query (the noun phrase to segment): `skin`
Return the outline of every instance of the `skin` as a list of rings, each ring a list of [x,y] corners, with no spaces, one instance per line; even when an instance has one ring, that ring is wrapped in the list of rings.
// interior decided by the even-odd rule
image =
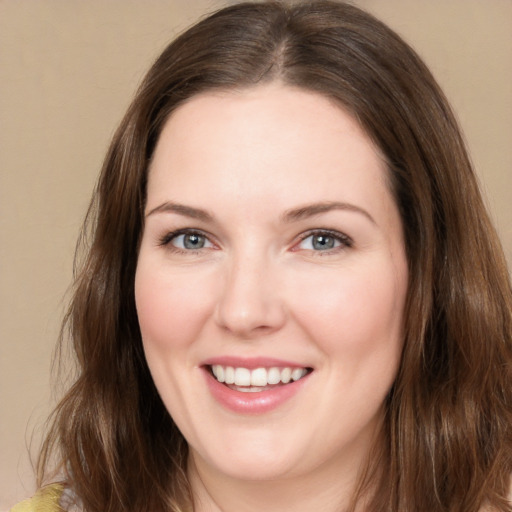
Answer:
[[[196,96],[175,111],[165,125],[150,166],[145,224],[136,274],[136,303],[147,361],[159,393],[190,446],[189,474],[199,511],[306,510],[338,511],[348,504],[359,471],[378,436],[386,396],[396,376],[403,343],[402,320],[408,277],[401,221],[386,179],[388,171],[377,149],[352,117],[321,95],[276,83],[239,91],[215,92]],[[228,355],[242,357],[264,356],[289,360],[313,370],[298,392],[278,408],[262,414],[237,414],[218,403],[209,391],[201,364],[205,359]],[[331,249],[322,250],[312,244],[311,231],[331,230],[341,236]],[[185,249],[182,238],[168,234],[190,228],[206,238],[201,249]],[[286,218],[286,213],[313,204],[329,205],[343,203],[337,207]],[[169,208],[172,203],[207,211],[212,218],[196,218],[183,208]]]

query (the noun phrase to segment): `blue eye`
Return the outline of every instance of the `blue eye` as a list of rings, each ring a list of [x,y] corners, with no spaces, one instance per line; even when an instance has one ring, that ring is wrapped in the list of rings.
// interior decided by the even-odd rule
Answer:
[[[310,234],[302,239],[298,246],[299,249],[316,251],[318,252],[327,251],[344,247],[350,247],[352,243],[348,237],[340,233],[324,232],[316,232]]]
[[[177,231],[179,232],[170,233],[161,240],[161,245],[169,245],[176,249],[185,251],[198,250],[213,247],[213,245],[206,236],[198,232],[190,231]]]

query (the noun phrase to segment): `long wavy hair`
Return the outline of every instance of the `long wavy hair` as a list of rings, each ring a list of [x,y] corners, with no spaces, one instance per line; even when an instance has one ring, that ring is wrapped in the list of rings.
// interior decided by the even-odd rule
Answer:
[[[157,394],[144,357],[134,301],[134,276],[142,231],[148,164],[163,126],[173,111],[187,100],[204,91],[242,89],[274,81],[312,91],[332,99],[353,115],[386,157],[390,186],[402,218],[410,278],[405,314],[404,347],[399,371],[386,403],[382,446],[371,454],[354,495],[354,506],[363,495],[369,512],[478,512],[484,505],[499,511],[512,511],[506,497],[512,470],[512,289],[502,250],[484,207],[471,164],[452,111],[432,75],[414,51],[390,29],[370,15],[346,3],[319,0],[310,2],[272,2],[244,3],[226,8],[200,21],[170,44],[150,69],[111,143],[85,223],[73,296],[60,339],[70,339],[77,361],[77,378],[56,409],[39,461],[40,484],[60,474],[87,512],[131,511],[172,512],[193,510],[193,499],[186,475],[187,445]]]

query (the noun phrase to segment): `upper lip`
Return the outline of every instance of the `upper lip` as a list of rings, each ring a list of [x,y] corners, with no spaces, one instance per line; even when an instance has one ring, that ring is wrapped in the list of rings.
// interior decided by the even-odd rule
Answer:
[[[248,358],[232,356],[220,356],[209,358],[201,363],[201,366],[209,366],[216,365],[238,367],[250,369],[278,367],[283,368],[283,367],[300,368],[310,368],[310,366],[293,361],[269,357],[250,357]]]

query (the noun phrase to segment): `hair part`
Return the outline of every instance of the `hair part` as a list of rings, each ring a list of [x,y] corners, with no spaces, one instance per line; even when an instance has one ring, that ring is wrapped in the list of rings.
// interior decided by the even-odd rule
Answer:
[[[512,510],[506,498],[512,466],[512,292],[504,255],[481,198],[474,173],[454,116],[434,78],[415,52],[384,24],[349,4],[323,0],[290,4],[282,2],[242,3],[222,10],[199,22],[171,43],[150,69],[112,140],[85,224],[91,239],[83,263],[77,271],[74,296],[65,322],[76,356],[80,376],[56,409],[54,423],[40,457],[40,479],[42,483],[53,450],[59,450],[59,465],[86,511],[189,511],[193,501],[186,475],[187,445],[159,398],[145,361],[134,302],[134,276],[142,231],[148,166],[163,125],[175,109],[201,92],[247,88],[274,81],[327,96],[355,117],[386,158],[391,189],[399,209],[403,225],[410,278],[405,316],[403,356],[397,378],[388,398],[381,446],[370,454],[352,505],[364,497],[368,511],[478,512],[485,503],[501,512]]]

